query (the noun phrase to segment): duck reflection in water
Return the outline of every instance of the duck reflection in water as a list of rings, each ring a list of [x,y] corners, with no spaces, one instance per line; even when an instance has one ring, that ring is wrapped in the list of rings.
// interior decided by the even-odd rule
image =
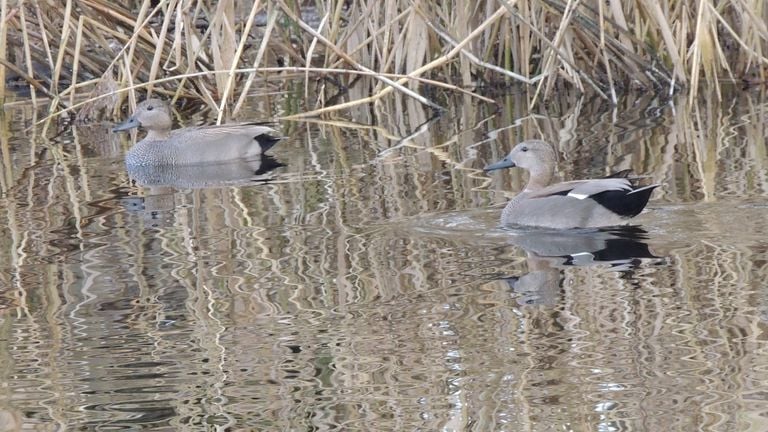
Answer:
[[[573,265],[582,267],[602,265],[611,271],[630,272],[645,260],[659,261],[664,259],[654,255],[643,240],[647,239],[647,231],[637,226],[618,227],[584,230],[539,230],[535,229],[515,231],[511,239],[512,243],[526,251],[529,272],[521,276],[517,276],[501,278],[517,296],[520,305],[556,305],[559,301],[563,278],[563,269]]]
[[[146,166],[138,165],[126,165],[129,176],[141,186],[152,187],[170,186],[179,189],[194,189],[211,188],[252,184],[269,180],[268,174],[284,165],[268,154],[255,157],[211,164],[185,165]]]
[[[273,178],[272,172],[278,168],[286,166],[270,155],[263,155],[245,160],[237,160],[213,164],[153,166],[127,165],[128,174],[139,186],[143,186],[146,191],[145,196],[134,196],[123,198],[122,204],[129,211],[142,212],[154,218],[158,212],[172,210],[175,205],[175,192],[180,189],[200,189],[219,188],[231,186],[244,186],[270,182]]]

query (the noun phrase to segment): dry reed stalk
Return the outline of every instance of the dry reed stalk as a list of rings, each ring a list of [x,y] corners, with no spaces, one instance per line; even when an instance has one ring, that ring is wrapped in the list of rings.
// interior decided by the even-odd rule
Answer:
[[[217,4],[210,25],[213,30],[211,33],[211,49],[213,57],[213,65],[216,70],[230,69],[235,61],[236,39],[234,27],[234,5],[233,0],[220,0]],[[215,75],[214,77],[216,84],[216,92],[220,96],[224,90],[227,80],[227,76],[223,75]]]
[[[356,22],[348,27],[347,35],[340,40],[339,46],[346,46],[348,55],[353,56],[360,53],[378,37],[389,30],[390,25],[403,19],[411,13],[411,8],[409,7],[393,18],[391,22],[385,24],[381,27],[374,30],[370,35],[359,41],[354,46],[350,43],[356,33],[356,29],[360,27],[365,20],[366,14],[363,13]],[[327,64],[331,63],[332,67],[337,67],[343,64],[343,59],[335,59],[335,56],[328,56]],[[330,62],[331,59],[336,62]]]
[[[599,47],[602,54],[601,57],[607,74],[608,84],[609,84],[611,101],[614,105],[618,103],[618,100],[610,62],[607,57],[607,52],[605,38],[606,31],[604,15],[605,16],[604,4],[600,1],[599,6],[600,22],[600,43]]]
[[[692,80],[691,84],[694,88],[698,86],[700,74],[698,70],[703,69],[705,74],[710,75],[711,71],[703,61],[712,61],[714,57],[712,54],[713,48],[713,41],[708,30],[709,22],[709,15],[708,10],[703,4],[708,0],[700,0],[696,21],[695,32],[694,30],[695,37],[692,44],[693,48],[691,55],[691,74]],[[707,81],[712,83],[712,77],[708,76]],[[694,98],[693,93],[689,97]]]
[[[309,85],[310,79],[309,74],[309,68],[311,67],[311,61],[317,45],[318,40],[315,36],[311,42],[307,52],[305,63],[305,67],[308,69],[305,73],[305,79],[304,94],[305,100],[309,100]],[[322,19],[317,31],[318,32],[322,31],[323,27],[324,27],[329,16],[327,13]]]
[[[252,65],[251,67],[255,69],[259,67],[267,49],[269,40],[277,21],[277,14],[270,11],[268,11],[268,21],[264,32],[264,36],[258,50]],[[233,110],[233,115],[237,114],[243,105],[250,89],[256,77],[256,73],[250,74],[249,73],[240,95]]]
[[[747,13],[749,23],[755,26],[747,26],[747,35],[744,39],[737,33],[721,14],[710,5],[711,13],[712,13],[723,27],[743,50],[740,55],[748,55],[745,60],[747,69],[749,67],[752,60],[763,65],[768,65],[768,58],[762,54],[761,46],[758,43],[756,49],[751,46],[755,44],[748,44],[745,39],[764,40],[768,40],[768,28],[764,22],[756,18],[751,10]],[[732,80],[736,80],[728,67],[727,61],[723,65],[729,73]],[[722,49],[719,50],[722,56]]]
[[[182,47],[177,38],[174,46],[172,51],[175,53],[176,65],[175,69],[186,62],[186,67],[183,75],[194,73],[202,62],[207,62],[208,58],[202,42],[208,38],[213,27],[209,27],[204,34],[200,35],[192,31],[184,31],[184,37],[186,58],[179,53]],[[199,14],[202,4],[198,2],[193,13],[183,13],[179,10],[176,15],[180,14],[183,18],[183,27],[186,29],[194,28],[194,21]],[[183,76],[173,96],[174,101],[182,94],[182,90],[186,87],[187,78]],[[183,4],[179,4],[180,9]],[[177,28],[182,26],[179,26],[177,21]],[[166,67],[169,65],[167,61]]]
[[[583,92],[584,88],[583,84],[579,78],[579,70],[573,63],[573,59],[572,50],[567,49],[563,49],[563,44],[567,42],[566,35],[570,38],[574,37],[569,28],[574,15],[574,12],[580,0],[569,0],[564,8],[560,22],[554,37],[547,52],[544,60],[543,73],[546,75],[552,75],[557,67],[564,69],[565,74],[573,80],[572,82],[579,90]],[[535,100],[543,86],[546,86],[545,91],[548,94],[554,84],[554,80],[544,80],[539,83],[534,99]],[[568,59],[561,64],[556,66],[555,61],[557,58]]]
[[[65,48],[68,44],[71,17],[72,15],[72,0],[66,0],[62,29],[58,45],[59,48],[55,63],[53,67],[50,91],[52,93],[56,93],[55,89],[57,89],[64,61],[64,56],[66,52]]]
[[[175,0],[169,0],[166,6],[164,17],[160,32],[157,37],[158,44],[155,48],[154,55],[150,67],[148,80],[152,83],[159,74],[160,63],[163,59],[164,48],[165,46],[168,29],[171,23],[171,19],[174,15],[168,12],[174,9],[177,1]],[[152,86],[148,86],[148,92],[151,92]]]
[[[666,52],[669,56],[674,69],[675,76],[680,83],[684,85],[688,81],[683,71],[683,66],[682,59],[677,50],[677,45],[671,29],[670,23],[662,10],[658,1],[654,0],[643,0],[643,5],[653,19],[653,23],[657,26],[667,48]]]
[[[133,34],[130,41],[123,47],[123,59],[124,63],[123,76],[130,86],[133,84],[134,72],[132,72],[132,66],[137,46],[137,41],[139,41],[141,36],[141,31],[146,23],[158,12],[161,4],[159,4],[148,14],[151,4],[149,0],[144,0],[141,6],[137,17],[133,24]],[[132,109],[137,103],[133,94],[129,93],[130,105]],[[149,80],[148,85],[148,94],[151,94],[153,80]]]
[[[45,55],[45,59],[52,70],[54,67],[53,58],[48,37],[45,26],[45,22],[42,15],[42,12],[37,2],[34,3],[35,11],[35,15],[39,29],[40,39],[43,46]]]
[[[0,0],[0,103],[4,103],[5,99],[6,63],[7,65],[7,46],[8,26],[7,24],[8,18],[7,14],[8,10],[8,5],[7,0]]]
[[[247,40],[247,36],[250,32],[251,26],[255,18],[256,14],[261,8],[260,1],[256,0],[253,4],[244,28],[242,32],[243,35],[239,43],[230,66],[230,70],[226,81],[218,110],[217,123],[221,123],[225,107],[230,95],[234,88],[235,80],[236,76],[235,71],[242,58],[243,52],[245,48],[245,44]],[[254,65],[256,68],[258,65]]]
[[[27,22],[25,8],[19,8],[19,19],[20,17],[22,35],[24,59],[26,67],[26,73],[29,78],[25,80],[29,82],[30,79],[34,81],[33,77],[34,73],[32,65],[32,56],[30,46],[29,32],[27,28]],[[32,84],[30,91],[33,106],[37,106],[37,98],[34,86]],[[4,32],[0,32],[3,36],[3,40],[5,40]],[[4,85],[2,90],[0,90],[1,94],[4,90]],[[0,42],[0,44],[4,44],[4,42]],[[4,2],[7,0],[0,0]],[[4,83],[4,76],[3,81]]]
[[[72,82],[70,86],[71,90],[69,94],[70,97],[69,102],[69,106],[74,103],[77,85],[78,70],[80,63],[80,55],[82,47],[83,33],[83,26],[84,16],[79,16],[75,40],[75,50],[72,68]]]

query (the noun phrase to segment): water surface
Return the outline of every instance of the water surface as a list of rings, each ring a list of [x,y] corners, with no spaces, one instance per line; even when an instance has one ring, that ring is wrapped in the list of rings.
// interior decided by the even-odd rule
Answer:
[[[688,107],[685,101],[627,97],[615,110],[599,101],[566,96],[530,110],[520,95],[498,97],[498,109],[459,97],[446,102],[453,110],[437,119],[413,101],[394,98],[371,109],[342,113],[334,120],[283,124],[288,139],[271,150],[273,160],[226,168],[223,172],[254,171],[254,176],[223,177],[218,167],[174,176],[129,172],[121,160],[131,138],[108,133],[108,126],[34,128],[35,109],[23,100],[6,105],[2,125],[0,321],[0,423],[5,429],[304,430],[763,430],[768,427],[767,263],[768,175],[766,100],[760,93],[734,92],[725,103],[709,98]],[[488,176],[480,170],[525,138],[543,138],[556,143],[561,155],[557,173],[564,179],[604,175],[628,167],[663,184],[633,229],[559,234],[499,228],[500,206],[522,187],[526,174],[514,170]],[[249,118],[271,117],[255,103]],[[188,123],[206,122],[205,114]]]

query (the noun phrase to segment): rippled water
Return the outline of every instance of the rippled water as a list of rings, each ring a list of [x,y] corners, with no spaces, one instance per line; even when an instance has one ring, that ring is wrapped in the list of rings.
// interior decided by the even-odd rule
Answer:
[[[346,112],[333,122],[284,123],[287,139],[272,150],[273,160],[181,173],[128,173],[121,159],[130,139],[108,133],[108,125],[54,129],[30,128],[37,118],[28,102],[7,104],[2,124],[0,328],[0,429],[313,430],[763,430],[768,428],[767,281],[768,166],[765,99],[760,94],[735,92],[723,103],[710,98],[688,107],[685,100],[627,99],[614,111],[599,101],[563,97],[529,111],[521,97],[503,96],[498,110],[461,98],[449,101],[453,111],[436,120],[411,101],[394,99],[370,109]],[[514,171],[488,176],[480,169],[523,139],[537,136],[558,143],[562,178],[595,176],[630,167],[663,184],[633,229],[556,233],[498,228],[500,205],[521,188],[525,175]]]

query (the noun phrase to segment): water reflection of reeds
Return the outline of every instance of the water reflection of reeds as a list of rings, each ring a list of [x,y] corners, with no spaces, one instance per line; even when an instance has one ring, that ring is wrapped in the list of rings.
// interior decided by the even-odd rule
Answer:
[[[413,135],[430,117],[417,106],[395,98],[379,111],[351,112],[354,121],[378,125],[377,129],[308,122],[272,153],[287,164],[270,183],[249,187],[193,190],[145,200],[143,210],[125,209],[119,199],[147,193],[129,183],[114,145],[96,144],[74,132],[73,138],[24,137],[19,128],[30,124],[31,112],[21,109],[4,119],[2,139],[2,281],[6,332],[4,376],[18,375],[18,368],[37,370],[25,380],[7,380],[13,392],[36,387],[30,402],[12,402],[41,418],[67,423],[76,407],[89,406],[80,418],[128,423],[128,412],[116,413],[117,404],[146,399],[137,389],[141,386],[161,392],[159,417],[190,424],[205,419],[254,427],[292,427],[303,423],[359,425],[374,419],[381,429],[397,429],[405,423],[431,429],[476,424],[479,430],[502,429],[502,425],[566,424],[575,429],[625,425],[661,430],[747,424],[732,413],[753,408],[763,385],[765,250],[762,203],[766,193],[764,106],[746,94],[724,108],[707,99],[695,107],[653,99],[606,112],[595,101],[552,101],[547,110],[528,114],[520,100],[510,97],[496,116],[459,99],[456,117],[442,117],[405,142],[395,137]],[[561,176],[604,175],[607,169],[631,168],[665,184],[640,222],[650,229],[649,241],[672,265],[641,265],[626,273],[603,268],[563,267],[555,305],[523,305],[497,278],[531,269],[524,253],[496,236],[486,240],[475,226],[422,235],[415,229],[449,212],[478,209],[502,202],[523,183],[522,173],[510,172],[491,179],[478,173],[484,162],[502,155],[519,139],[540,136],[559,144]],[[64,394],[76,395],[57,403],[37,401]],[[484,213],[476,224],[493,229]]]

